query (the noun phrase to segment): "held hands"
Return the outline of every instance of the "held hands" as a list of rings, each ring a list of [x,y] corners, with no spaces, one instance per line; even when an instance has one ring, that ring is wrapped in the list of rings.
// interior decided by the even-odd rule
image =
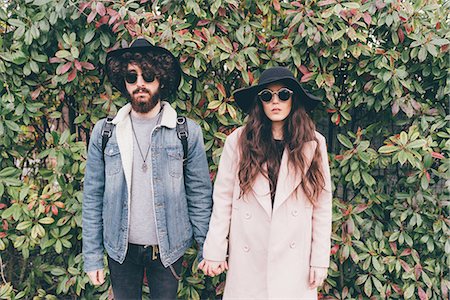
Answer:
[[[204,259],[199,263],[198,268],[202,270],[205,274],[212,277],[220,274],[226,270],[228,270],[228,265],[226,261],[212,261]]]
[[[327,276],[328,272],[328,268],[320,267],[310,267],[309,280],[309,285],[311,289],[312,289],[316,288],[322,285]]]
[[[92,284],[96,286],[101,285],[105,282],[105,278],[103,269],[98,269],[100,270],[96,270],[88,272],[87,273],[87,274],[92,283]]]

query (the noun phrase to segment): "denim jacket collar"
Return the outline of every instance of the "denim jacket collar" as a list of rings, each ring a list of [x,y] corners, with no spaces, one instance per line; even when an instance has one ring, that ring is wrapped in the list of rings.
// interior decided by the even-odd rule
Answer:
[[[176,122],[177,114],[175,110],[173,109],[169,103],[165,101],[161,101],[162,113],[161,121],[160,125],[163,126],[170,128],[175,128],[176,126]],[[112,121],[113,124],[116,125],[120,122],[125,120],[129,115],[131,111],[131,103],[128,103],[119,110],[116,116]]]

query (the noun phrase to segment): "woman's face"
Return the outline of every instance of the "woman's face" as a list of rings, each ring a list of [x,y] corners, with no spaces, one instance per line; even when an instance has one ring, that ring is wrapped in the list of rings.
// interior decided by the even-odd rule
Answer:
[[[263,109],[267,117],[273,122],[282,122],[286,119],[290,112],[292,107],[292,92],[287,86],[282,83],[274,83],[270,84],[258,94],[258,100],[261,101]],[[262,101],[267,99],[271,99],[269,101]],[[272,97],[270,98],[270,93],[272,93]]]

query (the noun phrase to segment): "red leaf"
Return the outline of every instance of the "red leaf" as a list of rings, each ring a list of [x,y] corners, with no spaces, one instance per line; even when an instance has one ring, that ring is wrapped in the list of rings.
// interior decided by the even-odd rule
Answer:
[[[252,72],[248,71],[249,81],[250,85],[252,85],[254,81],[254,77]]]
[[[382,0],[376,0],[376,3],[375,3],[377,10],[379,10],[385,7],[386,5],[386,3]]]
[[[402,44],[403,42],[405,37],[403,32],[401,28],[399,26],[398,31],[397,33],[400,41]]]
[[[224,17],[226,16],[226,9],[222,7],[221,6],[218,10],[219,16]]]
[[[3,220],[3,222],[2,226],[3,230],[6,230],[4,231],[8,230],[9,226],[7,221],[5,220]]]
[[[224,33],[227,34],[228,32],[228,30],[224,27],[226,26],[222,26],[224,25],[218,23],[218,24],[215,25]]]
[[[419,286],[418,288],[418,292],[419,298],[421,300],[428,300],[428,297],[425,291]]]
[[[72,66],[72,62],[68,62],[62,66],[57,73],[59,75],[65,74],[71,67]]]
[[[430,175],[428,171],[426,171],[425,174],[428,182],[430,182]]]
[[[401,256],[406,256],[410,255],[412,251],[411,248],[408,248],[403,251],[402,252],[400,255]]]
[[[259,34],[256,34],[256,36],[258,39],[258,41],[262,44],[266,44],[266,40],[265,37]]]
[[[444,155],[443,155],[440,153],[436,152],[432,152],[431,155],[432,157],[440,159],[444,159],[445,158]]]
[[[68,82],[70,82],[74,80],[77,74],[77,70],[74,68],[68,76]]]
[[[95,25],[96,28],[98,28],[103,25],[108,23],[108,21],[110,17],[109,15],[106,15],[102,17],[101,16],[100,20],[97,21]]]
[[[45,207],[45,213],[47,214],[50,210],[50,206],[49,205]],[[31,209],[30,207],[29,209]]]
[[[31,95],[32,100],[33,100],[37,99],[40,94],[41,90],[42,89],[38,88],[32,92],[31,92],[30,96]]]
[[[383,49],[377,48],[375,51],[375,53],[378,55],[386,53],[385,52],[385,50]]]
[[[204,26],[210,23],[210,20],[204,19],[205,20],[200,20],[197,22],[197,26]]]
[[[331,4],[337,3],[336,2],[336,0],[323,0],[319,2],[318,5],[319,7],[324,6]]]
[[[300,34],[300,35],[304,32],[305,28],[305,24],[303,23],[301,23],[298,28],[298,34]]]
[[[81,3],[79,7],[80,12],[82,12],[92,3],[88,2],[83,2],[85,3]]]
[[[392,287],[396,293],[400,294],[402,293],[402,289],[397,285],[396,284],[392,284]]]
[[[64,203],[60,201],[56,201],[54,204],[56,207],[61,208],[61,209],[65,207],[65,204]]]
[[[63,101],[65,97],[65,91],[63,90],[61,90],[58,95],[60,100]]]
[[[415,276],[416,280],[418,280],[423,270],[422,266],[419,264],[417,264],[414,269]]]
[[[87,22],[90,23],[92,22],[97,14],[97,11],[96,10],[92,10],[90,14],[88,15]]]
[[[57,57],[51,57],[49,60],[50,63],[61,63],[65,61],[65,60],[62,59]]]
[[[397,243],[395,242],[391,242],[390,241],[389,246],[391,246],[392,252],[394,252],[395,255],[397,255]]]
[[[7,233],[3,232],[0,232],[0,238],[3,238],[7,236]]]
[[[336,254],[339,249],[339,244],[335,244],[331,249],[330,253],[331,255]]]
[[[311,73],[306,67],[307,66],[301,65],[299,68],[299,69],[302,73],[304,75]]]
[[[281,9],[279,0],[273,0],[273,5],[275,10],[279,12],[280,10]]]
[[[400,259],[399,258],[400,263],[405,271],[408,272],[411,270],[411,267],[404,261]]]
[[[82,71],[82,67],[81,63],[77,60],[74,61],[75,67],[78,71]]]
[[[413,32],[413,27],[409,24],[407,23],[403,25],[405,26],[404,27],[408,35],[411,34],[412,30]]]
[[[81,65],[84,69],[89,70],[94,70],[95,68],[95,67],[92,63],[86,62],[80,62]]]
[[[97,1],[96,7],[96,11],[100,16],[104,16],[106,14],[106,10],[104,5],[100,0],[98,3]]]
[[[271,40],[268,45],[268,50],[271,50],[277,45],[278,41],[278,40],[274,38],[274,39]]]
[[[337,118],[335,124],[335,125],[339,125],[341,119],[341,115],[339,114],[338,113]]]
[[[364,211],[368,208],[368,205],[366,204],[358,204],[354,210],[355,213],[360,213]]]
[[[222,95],[225,99],[226,97],[226,91],[224,87],[220,82],[219,84],[218,82],[217,87],[219,91]]]
[[[341,160],[345,157],[342,155],[336,155],[335,158],[337,160]]]
[[[441,22],[437,22],[436,25],[435,29],[436,27],[436,30],[439,30],[441,27]]]
[[[314,74],[314,73],[311,72],[311,73],[304,74],[301,79],[300,81],[301,83],[308,82]]]
[[[3,203],[0,203],[0,210],[6,207],[7,205]]]
[[[52,214],[56,216],[57,214],[58,216],[58,208],[54,205],[51,206]]]
[[[371,15],[367,12],[366,12],[363,14],[363,18],[366,24],[369,25],[371,24],[372,20],[372,19]]]
[[[114,15],[109,19],[108,24],[111,25],[115,22],[116,22],[117,19],[120,18],[120,13],[119,15],[118,13]]]

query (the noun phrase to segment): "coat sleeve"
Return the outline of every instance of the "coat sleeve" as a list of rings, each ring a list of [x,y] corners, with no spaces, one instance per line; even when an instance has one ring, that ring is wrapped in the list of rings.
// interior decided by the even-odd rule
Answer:
[[[317,133],[322,160],[322,170],[324,178],[324,183],[325,185],[316,202],[313,209],[312,222],[312,244],[310,262],[310,266],[315,267],[322,267],[327,268],[330,262],[330,258],[332,222],[332,189],[329,164],[325,138],[321,135]]]
[[[189,141],[187,160],[184,177],[185,183],[185,188],[188,208],[189,218],[192,225],[194,237],[199,248],[198,257],[198,261],[202,260],[202,253],[203,245],[206,235],[211,214],[212,201],[211,197],[212,191],[208,165],[201,128],[194,122],[188,119],[189,125],[189,134],[188,143]]]
[[[84,270],[87,272],[104,268],[103,259],[103,219],[102,215],[103,205],[103,199],[105,180],[103,154],[101,150],[101,146],[98,142],[101,135],[101,129],[105,121],[101,119],[94,127],[89,143],[86,166],[85,172],[82,209],[82,242],[84,262]]]
[[[237,152],[238,136],[238,130],[235,130],[231,135],[227,137],[221,156],[217,175],[214,186],[213,199],[213,210],[208,232],[203,251],[203,255],[205,259],[215,261],[225,261],[227,256],[228,246],[228,238],[230,226],[232,210],[233,192],[237,174],[238,156]]]

